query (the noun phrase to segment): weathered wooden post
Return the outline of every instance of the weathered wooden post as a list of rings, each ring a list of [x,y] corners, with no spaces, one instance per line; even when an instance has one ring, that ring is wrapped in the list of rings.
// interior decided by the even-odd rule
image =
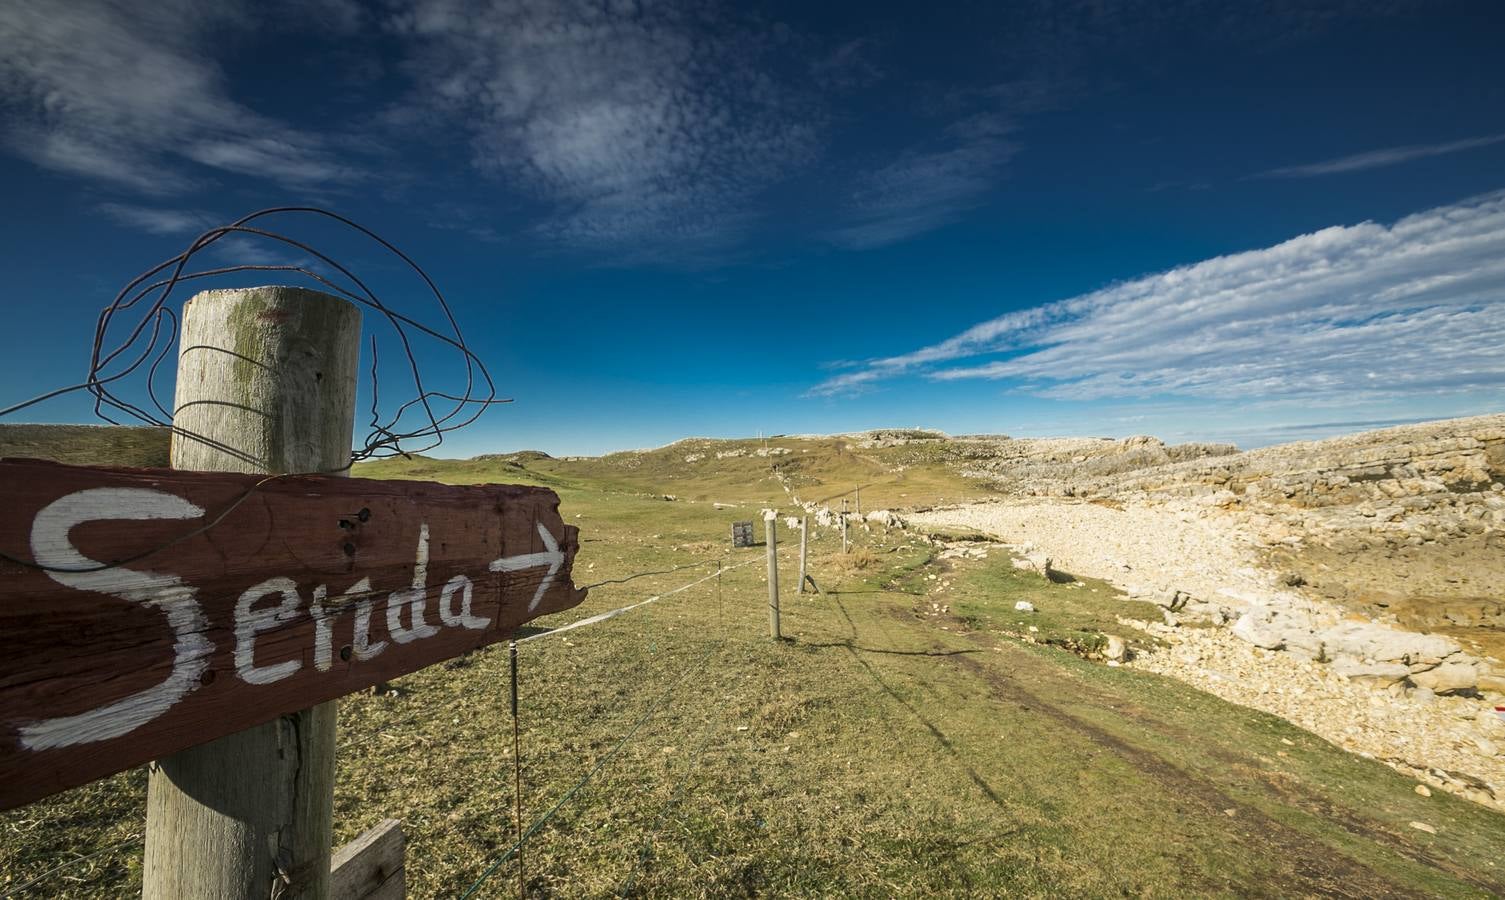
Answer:
[[[326,294],[294,287],[204,291],[189,300],[183,311],[171,457],[174,468],[249,473],[341,473],[350,463],[360,338],[360,310],[348,301]],[[143,897],[152,900],[179,898],[326,898],[330,887],[336,701],[331,701],[170,755],[153,763],[149,780]]]
[[[769,600],[770,632],[771,638],[777,640],[781,638],[777,561],[776,512],[770,510],[765,513],[765,541],[767,549],[767,574],[769,590]]]
[[[841,519],[842,551],[845,555],[850,549],[849,540],[847,506],[847,501],[843,497]]]
[[[807,576],[808,513],[801,517],[801,531],[800,552],[798,593],[805,593],[805,587]]]
[[[860,500],[860,487],[854,488],[854,502],[856,515],[860,517],[862,514]]]

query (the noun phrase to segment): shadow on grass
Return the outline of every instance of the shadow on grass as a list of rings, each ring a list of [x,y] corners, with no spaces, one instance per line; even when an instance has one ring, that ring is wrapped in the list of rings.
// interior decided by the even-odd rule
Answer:
[[[943,657],[980,653],[980,649],[963,649],[940,651],[921,650],[909,651],[858,646],[853,640],[841,641],[820,643],[810,642],[799,642],[804,646],[817,649],[840,648],[867,653],[904,656]]]
[[[929,732],[941,748],[967,776],[988,800],[1001,809],[1008,808],[995,789],[977,771],[956,748],[951,739],[934,724],[923,712],[897,692],[859,652],[863,650],[856,645],[856,625],[838,598],[836,605],[852,632],[851,640],[825,645],[844,649],[862,667],[880,689],[903,708]],[[869,651],[908,656],[950,656],[978,652],[974,650],[944,651],[880,651]]]

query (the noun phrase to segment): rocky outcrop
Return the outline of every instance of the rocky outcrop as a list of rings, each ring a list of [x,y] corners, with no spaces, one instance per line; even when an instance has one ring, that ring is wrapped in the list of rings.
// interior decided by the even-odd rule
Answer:
[[[1177,628],[1122,619],[1124,626],[1147,631],[1167,645],[1157,652],[1135,653],[1127,665],[1182,679],[1227,700],[1281,716],[1346,749],[1380,761],[1426,784],[1483,804],[1505,809],[1505,756],[1498,751],[1505,745],[1505,723],[1486,705],[1462,695],[1437,695],[1427,688],[1403,689],[1410,668],[1401,662],[1365,662],[1347,656],[1325,665],[1288,653],[1254,649],[1227,629]]]
[[[1095,498],[1120,502],[1186,500],[1205,507],[1253,514],[1263,521],[1252,522],[1276,541],[1308,541],[1355,550],[1401,544],[1414,545],[1505,530],[1505,415],[1492,415],[1395,427],[1322,441],[1285,444],[1241,453],[1229,445],[1188,444],[1169,446],[1152,437],[1138,436],[1118,441],[1081,439],[973,441],[970,450],[982,457],[962,464],[969,474],[996,481],[1017,495]]]
[[[1135,599],[1156,603],[1164,609],[1165,625],[1133,624],[1177,645],[1173,653],[1149,652],[1131,663],[1186,678],[1229,699],[1277,712],[1359,752],[1367,752],[1434,785],[1493,804],[1505,770],[1495,738],[1451,727],[1451,717],[1466,716],[1484,731],[1501,725],[1491,706],[1505,702],[1505,442],[1505,414],[1401,427],[1336,439],[1229,454],[1191,447],[1183,460],[1138,466],[1143,457],[1176,450],[1144,437],[1114,442],[1040,442],[1010,451],[1030,460],[1009,476],[976,459],[964,464],[982,476],[1020,488],[1009,499],[911,514],[914,524],[964,527],[996,536],[1016,549],[1021,567],[1052,572],[1053,565],[1113,582]],[[1083,460],[1056,468],[1040,458],[1069,451]],[[1353,724],[1356,702],[1370,724]]]
[[[1439,493],[1476,493],[1492,491],[1505,471],[1505,415],[1490,415],[1401,426],[1320,441],[1290,443],[1239,453],[1206,454],[1172,465],[1127,468],[1104,478],[1086,465],[1069,474],[1058,487],[1072,489],[1072,496],[1149,494],[1158,496],[1209,497],[1228,502],[1258,501],[1314,508],[1370,503],[1384,509],[1387,501]],[[1198,444],[1169,449],[1187,458]],[[1053,486],[1043,482],[1038,487],[1047,494]],[[1146,440],[1132,437],[1121,444]],[[1415,505],[1395,503],[1401,510]]]
[[[1238,618],[1232,629],[1235,635],[1255,646],[1271,650],[1283,649],[1285,645],[1284,633],[1274,623],[1275,612],[1265,607],[1256,607]]]
[[[854,442],[854,446],[860,449],[870,449],[894,447],[917,443],[945,441],[951,438],[944,432],[932,429],[914,428],[912,429],[877,429],[861,432],[855,432],[836,435]]]
[[[1015,439],[1003,437],[956,438],[947,444],[942,455],[966,474],[990,482],[1007,493],[1041,496],[1087,496],[1096,481],[1108,482],[1133,473],[1154,470],[1170,465],[1229,456],[1239,452],[1232,444],[1189,443],[1171,446],[1151,436],[1135,436],[1123,439],[1086,438]]]
[[[1056,574],[1053,564],[1053,559],[1044,553],[1029,547],[1021,548],[1021,555],[1011,560],[1015,569],[1031,572],[1049,580],[1053,580]]]
[[[1082,439],[994,442],[986,456],[979,440],[957,449],[987,457],[957,462],[957,467],[1025,497],[1075,498],[1116,508],[1154,506],[1204,518],[1245,536],[1285,586],[1401,628],[1469,633],[1484,652],[1505,658],[1505,414],[1400,426],[1321,441],[1286,444],[1241,453],[1215,445],[1168,446],[1144,435],[1117,441]],[[1296,642],[1302,653],[1310,642]]]
[[[1181,499],[1240,514],[1274,543],[1309,543],[1349,552],[1410,546],[1505,532],[1505,414],[1397,427],[1318,442],[1295,443],[1100,477],[1084,470],[1057,483],[1036,485],[1041,494],[1110,498],[1120,501]]]
[[[1189,622],[1199,621],[1220,624],[1232,622],[1231,633],[1244,642],[1266,651],[1284,651],[1308,661],[1333,664],[1335,671],[1377,687],[1424,688],[1436,694],[1472,694],[1496,684],[1494,669],[1489,661],[1464,651],[1459,642],[1443,635],[1412,632],[1369,621],[1344,620],[1336,610],[1321,609],[1294,596],[1272,592],[1259,598],[1262,602],[1247,603],[1248,598],[1225,593],[1219,603],[1208,602],[1181,590],[1167,590],[1136,598],[1156,602]]]

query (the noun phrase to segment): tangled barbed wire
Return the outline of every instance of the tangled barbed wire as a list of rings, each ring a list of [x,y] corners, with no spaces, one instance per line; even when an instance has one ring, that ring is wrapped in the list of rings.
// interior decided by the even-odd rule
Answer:
[[[491,405],[512,401],[497,398],[495,385],[484,363],[469,347],[451,307],[433,280],[413,259],[377,233],[336,212],[313,206],[280,206],[259,210],[197,236],[184,251],[154,266],[128,283],[98,316],[86,379],[79,383],[58,388],[0,410],[0,418],[66,394],[85,390],[94,397],[93,412],[107,423],[120,424],[121,417],[154,426],[170,427],[187,437],[208,440],[173,426],[173,414],[160,400],[157,389],[158,369],[177,343],[180,321],[168,302],[180,283],[243,272],[285,272],[304,276],[328,290],[379,313],[392,326],[406,358],[415,394],[384,418],[380,406],[378,342],[370,335],[370,419],[365,436],[341,471],[358,461],[427,452],[443,443],[445,435],[474,423]],[[267,227],[262,219],[300,215],[330,220],[375,242],[418,276],[441,310],[445,322],[436,329],[390,307],[351,269],[308,243]],[[191,270],[189,265],[197,255],[230,235],[254,235],[301,251],[329,268],[334,278],[299,263],[245,263]],[[460,355],[464,365],[464,390],[444,391],[426,388],[409,329],[440,341]],[[119,393],[119,386],[143,368],[147,404],[129,401]],[[116,319],[147,302],[133,326]],[[111,347],[111,335],[127,328],[130,333]]]

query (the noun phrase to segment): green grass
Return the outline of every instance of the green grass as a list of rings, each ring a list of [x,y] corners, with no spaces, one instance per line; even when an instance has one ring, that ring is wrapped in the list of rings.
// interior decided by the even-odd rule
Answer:
[[[984,560],[938,558],[939,547],[909,533],[855,530],[856,553],[844,559],[834,532],[813,541],[810,567],[824,595],[793,595],[796,544],[781,545],[783,642],[769,640],[761,547],[731,551],[729,523],[755,517],[764,487],[744,468],[721,484],[703,475],[693,488],[561,461],[446,463],[417,460],[382,463],[376,472],[458,480],[553,481],[566,519],[583,529],[575,580],[586,583],[698,561],[751,564],[596,626],[522,644],[520,659],[524,820],[529,821],[559,800],[646,715],[632,740],[526,845],[521,866],[530,896],[645,896],[1490,896],[1505,892],[1505,818],[1441,792],[1420,798],[1411,781],[1268,715],[1234,706],[1173,680],[1089,661],[1062,647],[1084,648],[1105,631],[1125,635],[1116,617],[1159,615],[1093,581],[1077,588],[1018,572],[997,548]],[[515,841],[507,653],[501,646],[399,679],[397,697],[359,695],[342,700],[335,837],[342,842],[386,817],[400,817],[409,836],[408,878],[412,897],[459,896]],[[140,827],[145,779],[138,770],[0,816],[0,888],[17,885],[53,865],[126,839]],[[118,897],[139,889],[139,844],[101,854],[35,887],[34,896]],[[714,570],[711,566],[596,588],[582,607],[554,617],[556,625],[663,592]],[[515,896],[518,867],[509,862],[481,884],[480,896]],[[1037,607],[1027,618],[1013,610],[1020,598]],[[1413,819],[1436,827],[1435,836],[1408,827]],[[698,496],[745,506],[717,510]]]
[[[1086,655],[1101,652],[1106,634],[1117,634],[1132,646],[1150,647],[1157,643],[1142,633],[1119,624],[1119,617],[1154,623],[1162,620],[1161,608],[1149,602],[1124,600],[1113,586],[1096,579],[1072,578],[1053,584],[1031,572],[1019,570],[1006,561],[970,568],[954,577],[955,600],[949,604],[953,613],[972,627],[1004,633],[1028,641],[1053,645]],[[1019,601],[1030,602],[1035,610],[1031,612],[1017,611],[1012,604]],[[1010,601],[1006,606],[1000,598]]]
[[[941,459],[912,459],[900,452],[905,448],[860,449],[843,438],[776,438],[761,440],[687,440],[652,450],[621,452],[593,458],[554,458],[528,453],[460,461],[397,458],[358,466],[355,474],[370,477],[439,478],[459,484],[501,478],[514,483],[540,484],[556,488],[575,486],[594,492],[660,496],[667,493],[688,501],[745,503],[765,505],[788,504],[790,491],[807,501],[832,501],[839,506],[840,498],[860,488],[863,510],[912,508],[979,497],[987,492],[975,482],[962,478]],[[789,450],[781,455],[757,456],[759,450]]]

